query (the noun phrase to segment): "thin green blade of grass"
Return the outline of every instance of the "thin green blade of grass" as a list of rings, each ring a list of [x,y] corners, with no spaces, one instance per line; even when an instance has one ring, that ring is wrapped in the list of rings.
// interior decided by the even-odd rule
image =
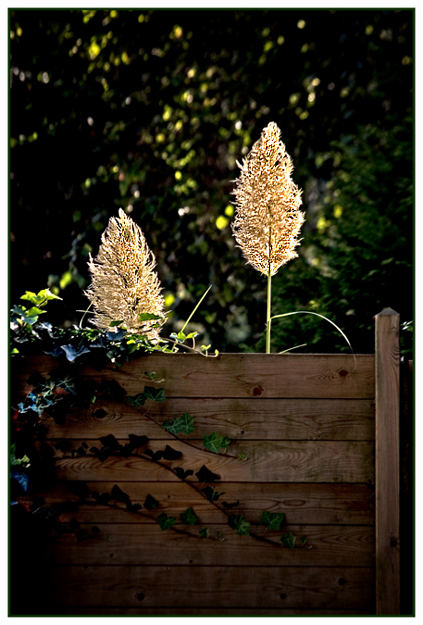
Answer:
[[[208,289],[203,294],[191,313],[180,331],[183,332],[189,323],[195,313],[205,298],[212,287],[212,285],[209,285]]]
[[[339,326],[325,316],[315,312],[311,311],[295,311],[291,312],[275,315],[270,319],[272,320],[298,314],[308,314],[316,316],[326,321],[336,328],[341,335],[347,343],[354,357],[354,363],[355,361],[355,355],[351,344],[348,338]]]

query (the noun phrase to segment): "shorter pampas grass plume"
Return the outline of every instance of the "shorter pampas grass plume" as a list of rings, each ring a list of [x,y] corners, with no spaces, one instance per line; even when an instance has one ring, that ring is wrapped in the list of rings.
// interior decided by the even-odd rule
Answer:
[[[276,123],[270,122],[263,130],[260,137],[241,164],[237,163],[240,168],[240,176],[235,182],[234,190],[236,211],[232,229],[236,241],[248,263],[267,278],[266,352],[270,353],[271,301],[271,277],[276,274],[279,268],[290,260],[298,256],[295,249],[299,243],[298,237],[304,220],[304,215],[299,209],[302,203],[300,190],[293,181],[291,176],[293,169],[292,161],[280,137],[281,132]]]
[[[159,328],[164,322],[164,299],[161,293],[161,284],[154,269],[156,264],[154,256],[150,250],[141,229],[123,210],[119,208],[119,218],[111,217],[108,225],[101,238],[101,243],[97,257],[94,260],[91,256],[88,264],[91,277],[91,285],[85,293],[90,300],[94,313],[92,323],[99,328],[108,328],[119,323],[131,333],[141,334],[154,342],[159,336]]]

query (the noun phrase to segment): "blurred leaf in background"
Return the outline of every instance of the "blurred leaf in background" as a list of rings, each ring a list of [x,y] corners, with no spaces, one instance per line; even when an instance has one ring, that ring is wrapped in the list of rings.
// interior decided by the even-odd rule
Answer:
[[[50,306],[55,321],[69,326],[88,305],[82,291],[88,284],[88,254],[97,254],[101,233],[121,206],[143,230],[155,255],[167,305],[176,311],[163,331],[178,331],[209,283],[214,284],[205,304],[199,309],[192,329],[201,333],[200,340],[224,351],[262,351],[266,284],[244,261],[231,236],[233,180],[238,176],[236,161],[242,159],[269,121],[276,121],[295,164],[294,181],[303,189],[306,220],[299,258],[285,266],[273,281],[273,314],[306,308],[327,315],[345,331],[357,351],[373,351],[373,315],[386,305],[396,309],[404,322],[412,319],[413,159],[413,52],[414,12],[410,9],[233,10],[33,9],[10,9],[10,226],[11,300],[28,289],[35,292],[47,286],[64,301]],[[345,348],[340,337],[310,316],[275,321],[271,338],[276,350],[305,342],[309,351],[335,351]]]

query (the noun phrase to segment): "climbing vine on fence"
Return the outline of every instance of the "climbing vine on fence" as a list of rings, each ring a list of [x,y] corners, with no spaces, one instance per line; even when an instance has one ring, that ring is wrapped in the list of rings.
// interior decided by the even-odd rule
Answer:
[[[306,537],[299,538],[290,532],[281,533],[279,542],[255,531],[251,522],[236,510],[241,502],[224,500],[224,491],[217,486],[221,476],[213,472],[204,464],[197,470],[185,464],[184,454],[168,444],[159,449],[152,449],[147,435],[129,434],[128,440],[122,443],[111,433],[98,439],[98,446],[81,441],[75,449],[67,439],[54,442],[55,451],[47,440],[46,420],[51,419],[62,426],[70,409],[91,407],[100,399],[124,402],[136,409],[144,406],[147,401],[162,402],[166,400],[165,389],[146,385],[141,393],[131,397],[116,381],[98,382],[75,374],[74,365],[76,360],[100,369],[108,362],[120,366],[136,353],[155,351],[173,351],[165,345],[151,343],[145,337],[129,335],[122,329],[113,331],[76,328],[60,329],[39,320],[42,308],[51,298],[47,290],[39,294],[27,293],[26,300],[33,304],[30,308],[23,306],[15,307],[12,311],[11,351],[15,359],[38,351],[58,358],[58,367],[46,378],[36,372],[27,380],[32,388],[28,394],[14,405],[12,421],[12,443],[10,459],[12,484],[12,505],[22,505],[39,520],[44,520],[50,531],[56,534],[73,532],[79,541],[96,537],[101,530],[95,527],[89,532],[74,519],[66,523],[59,521],[63,512],[75,513],[78,507],[74,502],[47,505],[38,496],[31,499],[30,494],[45,477],[54,473],[56,452],[61,451],[64,457],[92,456],[103,462],[112,456],[123,457],[139,457],[166,470],[204,499],[226,518],[227,525],[239,535],[248,535],[253,539],[290,548],[308,546]],[[73,492],[79,497],[79,505],[87,502],[125,509],[129,513],[141,515],[157,522],[162,530],[182,533],[202,539],[223,540],[220,532],[211,533],[210,528],[201,522],[201,516],[190,506],[176,518],[163,511],[161,502],[150,492],[142,503],[132,501],[129,495],[115,484],[109,492],[90,491],[85,483],[73,484]],[[195,432],[195,417],[186,413],[160,424],[147,410],[142,415],[165,429],[173,438],[206,454],[219,454],[244,462],[249,461],[245,454],[231,454],[232,439],[223,432],[213,431],[204,435],[201,448],[195,442],[181,436]],[[264,510],[260,518],[260,524],[273,531],[281,531],[286,524],[285,513]],[[155,372],[145,372],[145,377],[155,383],[162,383]]]

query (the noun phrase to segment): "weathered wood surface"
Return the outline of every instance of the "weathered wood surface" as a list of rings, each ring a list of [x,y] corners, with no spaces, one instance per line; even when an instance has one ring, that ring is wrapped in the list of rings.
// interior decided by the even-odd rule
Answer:
[[[100,400],[87,410],[75,410],[67,414],[65,423],[59,426],[51,419],[44,419],[50,438],[97,438],[112,433],[118,438],[126,438],[130,433],[161,439],[166,438],[166,430],[162,427],[163,423],[187,413],[194,417],[195,430],[184,438],[201,438],[213,431],[221,431],[231,438],[243,440],[265,439],[300,440],[374,440],[374,404],[373,400],[329,399],[263,399],[171,398],[163,402],[147,401],[144,407],[134,408],[127,404]],[[168,433],[169,440],[174,438]]]
[[[186,607],[219,607],[268,608],[337,609],[352,609],[371,610],[374,596],[374,572],[372,568],[326,567],[229,567],[173,566],[71,566],[55,567],[51,581],[52,595],[61,606],[114,606],[137,607],[141,606]]]
[[[399,413],[400,409],[399,394],[399,314],[388,307],[376,316],[376,443],[376,605],[377,615],[398,615],[400,611],[400,572],[399,527],[400,496],[399,481]]]
[[[213,607],[207,608],[193,608],[179,607],[176,615],[176,609],[171,607],[156,608],[152,607],[147,607],[129,608],[124,606],[120,607],[87,607],[83,608],[71,606],[67,611],[67,615],[92,616],[101,615],[126,616],[184,616],[182,615],[203,617],[208,616],[251,616],[255,617],[268,616],[303,616],[307,617],[314,616],[352,616],[360,614],[363,615],[362,611],[355,609],[345,609],[341,610],[325,609],[299,609],[293,608],[289,609],[273,608],[226,608]]]
[[[226,525],[208,525],[211,538],[206,539],[199,537],[199,530],[204,524],[193,526],[177,523],[172,530],[162,531],[157,524],[102,524],[94,537],[91,532],[93,525],[83,526],[91,536],[80,542],[75,535],[65,534],[46,549],[46,558],[53,564],[80,564],[101,565],[106,563],[124,565],[150,565],[255,566],[328,566],[373,566],[374,528],[367,526],[311,525],[294,525],[284,526],[278,531],[271,531],[262,526],[251,526],[251,532],[274,542],[272,543],[258,541],[254,536],[240,536]],[[291,532],[297,536],[297,546],[292,549],[283,546],[279,538],[283,532]],[[301,546],[299,542],[302,535],[307,537],[307,545]]]
[[[99,381],[117,380],[131,396],[143,391],[145,385],[165,389],[167,400],[161,403],[149,401],[140,408],[99,399],[89,409],[68,414],[64,426],[47,419],[49,445],[54,446],[58,483],[43,493],[48,504],[73,499],[65,494],[73,482],[86,484],[90,491],[110,492],[116,483],[134,502],[142,504],[149,493],[160,502],[156,511],[126,512],[124,504],[94,505],[92,498],[60,516],[62,521],[78,520],[90,533],[94,526],[100,531],[80,543],[72,533],[56,537],[43,551],[47,560],[46,600],[54,614],[102,614],[294,615],[374,613],[374,393],[374,356],[302,355],[294,356],[225,354],[214,360],[195,356],[152,354],[118,368],[97,371],[80,366],[69,367],[69,375],[81,374]],[[227,526],[227,516],[199,493],[206,485],[193,476],[183,483],[171,470],[177,466],[198,471],[203,465],[221,477],[213,485],[227,502],[240,501],[232,513],[244,515],[252,524],[251,531],[276,541],[274,545],[250,536],[240,536]],[[124,445],[130,434],[149,436],[149,448],[155,451],[169,445],[183,454],[179,460],[154,462],[137,449],[135,457],[110,456],[102,462],[90,454],[89,447],[101,447],[100,437],[112,434]],[[180,441],[163,429],[162,423],[187,412],[195,418],[195,431]],[[226,455],[217,455],[203,449],[202,437],[214,430],[233,439]],[[15,377],[24,390],[25,382],[34,369],[47,376],[58,361],[47,357],[24,363],[27,368]],[[286,513],[286,525],[278,532],[269,531],[259,522],[263,510]],[[279,541],[283,531],[306,536],[309,547],[288,548]],[[178,518],[175,530],[162,531],[154,519],[161,511]],[[202,525],[182,525],[179,515],[192,505]],[[199,528],[207,525],[214,540],[198,537]],[[84,441],[88,444],[86,456],[71,455]],[[155,383],[145,373],[154,371],[161,380]]]
[[[374,355],[315,355],[239,354],[224,354],[216,358],[207,358],[191,354],[151,354],[129,362],[122,368],[108,367],[100,371],[88,368],[80,368],[77,364],[68,368],[97,380],[117,380],[130,396],[142,392],[145,385],[153,385],[151,379],[142,372],[156,372],[157,376],[166,380],[157,386],[165,386],[167,397],[203,397],[324,398],[351,398],[374,399]],[[36,370],[47,376],[58,364],[56,359],[46,356],[27,359],[17,376],[22,386],[32,371]]]
[[[61,450],[56,450],[56,471],[58,479],[100,481],[124,480],[145,481],[179,481],[178,477],[170,470],[170,466],[182,466],[197,471],[204,465],[210,470],[220,476],[220,481],[259,482],[370,482],[374,480],[373,463],[373,443],[366,441],[245,441],[237,443],[235,451],[246,455],[246,461],[225,455],[220,455],[190,446],[183,442],[174,440],[171,447],[183,454],[179,462],[163,460],[159,463],[141,455],[124,458],[112,455],[103,461],[87,456],[71,458],[69,452],[64,452],[67,457],[61,458],[64,454]],[[164,448],[167,441],[151,441],[150,447],[154,452]],[[82,441],[74,440],[73,444],[77,449]],[[189,481],[197,479],[190,477]]]
[[[237,510],[253,523],[257,523],[263,511],[276,512],[284,512],[289,523],[302,524],[329,524],[374,525],[374,489],[365,484],[250,483],[232,483],[226,482],[223,487],[215,485],[219,492],[223,492],[222,499],[231,502],[239,500]],[[147,494],[153,495],[160,503],[160,510],[168,514],[179,515],[189,507],[193,507],[204,523],[227,523],[223,513],[210,505],[208,501],[188,484],[160,482],[117,482],[118,486],[129,495],[132,502],[143,505]],[[69,520],[75,518],[82,522],[98,524],[105,523],[151,523],[151,520],[108,506],[83,504],[77,512],[62,513],[61,520]],[[78,501],[78,497],[70,493],[68,487],[59,485],[56,489],[40,493],[48,503],[58,503],[64,501]],[[106,492],[110,493],[115,482],[87,482],[88,491]],[[203,486],[198,483],[196,487],[199,491]]]

